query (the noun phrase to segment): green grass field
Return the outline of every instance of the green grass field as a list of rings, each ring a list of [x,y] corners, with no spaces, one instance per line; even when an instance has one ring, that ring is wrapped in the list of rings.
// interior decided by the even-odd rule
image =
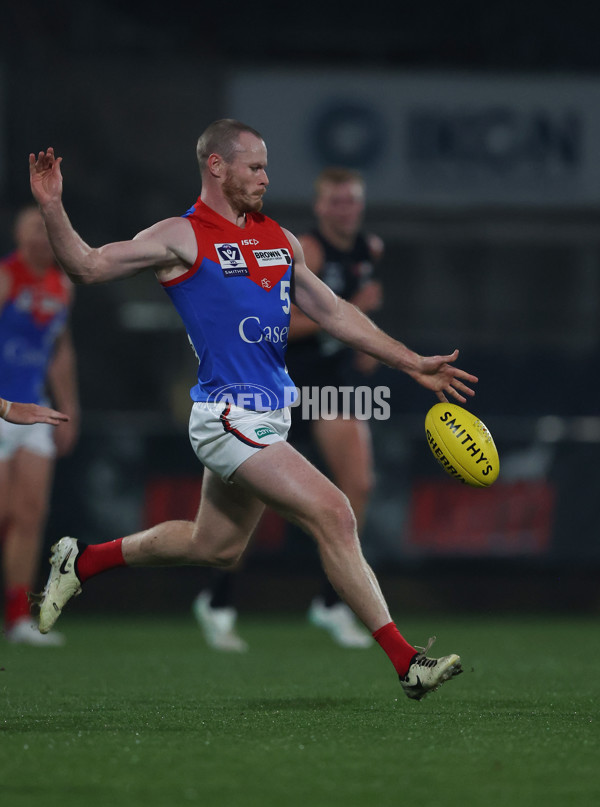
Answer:
[[[241,629],[252,650],[243,657],[206,650],[191,617],[101,620],[68,613],[59,623],[69,640],[65,649],[36,649],[0,644],[0,801],[3,806],[163,807],[196,804],[206,807],[361,807],[461,805],[465,807],[591,805],[600,803],[599,705],[600,659],[597,621],[591,618],[409,618],[400,625],[409,640],[420,645],[435,632],[437,655],[455,651],[462,655],[465,673],[421,702],[410,702],[402,693],[390,663],[379,648],[350,651],[336,648],[324,634],[296,619],[241,619]]]

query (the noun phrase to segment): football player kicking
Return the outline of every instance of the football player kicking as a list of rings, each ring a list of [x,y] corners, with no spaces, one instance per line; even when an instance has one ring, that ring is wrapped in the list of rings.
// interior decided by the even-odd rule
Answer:
[[[32,193],[40,206],[57,260],[73,282],[91,284],[129,277],[150,268],[179,312],[199,360],[198,381],[191,393],[190,440],[205,469],[201,499],[196,521],[170,521],[114,541],[87,546],[68,536],[54,545],[49,580],[39,599],[41,632],[50,630],[65,606],[91,576],[118,566],[157,566],[195,564],[230,567],[239,561],[266,505],[303,528],[317,543],[323,568],[332,585],[389,656],[408,698],[419,699],[462,671],[458,654],[427,658],[430,643],[420,650],[408,642],[395,626],[378,583],[361,550],[354,514],[345,495],[286,441],[293,383],[285,369],[285,350],[292,302],[334,337],[392,367],[406,373],[445,402],[446,394],[463,403],[477,378],[454,366],[459,353],[423,357],[381,331],[358,309],[335,295],[306,265],[302,247],[294,235],[260,213],[267,186],[267,149],[259,132],[235,120],[221,120],[211,124],[198,140],[197,155],[203,183],[200,198],[184,216],[163,220],[128,241],[92,248],[74,230],[62,204],[61,160],[51,149],[29,157]],[[257,412],[247,389],[269,391],[266,405]]]

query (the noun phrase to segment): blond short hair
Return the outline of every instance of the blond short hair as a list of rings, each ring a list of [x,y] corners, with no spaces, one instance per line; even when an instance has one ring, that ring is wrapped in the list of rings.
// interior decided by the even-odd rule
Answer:
[[[352,169],[332,166],[324,169],[319,173],[315,180],[314,185],[315,192],[317,196],[321,193],[324,184],[340,185],[349,182],[356,182],[364,187],[365,183],[363,176],[359,171]]]
[[[262,140],[262,136],[257,130],[250,126],[234,119],[220,119],[210,124],[198,139],[196,151],[200,172],[204,171],[209,156],[214,153],[219,154],[227,164],[234,160],[240,134],[246,132]]]

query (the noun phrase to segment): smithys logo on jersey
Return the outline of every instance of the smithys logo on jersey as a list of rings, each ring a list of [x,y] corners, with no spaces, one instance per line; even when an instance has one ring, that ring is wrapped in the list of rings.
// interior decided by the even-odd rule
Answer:
[[[249,275],[249,271],[242,254],[240,248],[237,243],[222,243],[214,245],[216,250],[223,273],[225,277],[230,277],[245,276]]]
[[[290,252],[284,248],[274,248],[276,249],[253,250],[253,253],[259,267],[265,267],[287,265],[291,264],[291,259]]]

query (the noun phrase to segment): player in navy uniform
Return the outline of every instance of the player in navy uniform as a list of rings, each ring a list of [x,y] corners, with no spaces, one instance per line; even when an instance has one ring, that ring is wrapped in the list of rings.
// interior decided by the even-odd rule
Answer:
[[[27,595],[35,583],[48,508],[55,458],[69,452],[76,440],[78,403],[74,352],[68,326],[68,316],[72,295],[72,285],[55,263],[40,212],[34,205],[19,211],[15,223],[16,250],[0,260],[0,376],[3,392],[10,400],[1,402],[0,439],[0,528],[2,534],[2,562],[4,582],[4,632],[8,641],[40,646],[61,644],[64,638],[56,633],[41,635],[31,617]],[[71,417],[65,417],[45,406],[47,393]]]
[[[393,663],[406,695],[417,700],[462,670],[456,653],[433,660],[409,643],[397,630],[375,577],[362,554],[354,515],[345,495],[286,441],[293,384],[284,367],[292,297],[300,309],[336,338],[404,372],[445,401],[447,394],[463,403],[477,379],[453,365],[459,353],[424,358],[379,330],[363,313],[334,294],[307,266],[299,240],[260,213],[268,183],[266,146],[259,132],[235,120],[221,120],[211,124],[198,140],[197,154],[202,178],[202,193],[192,215],[163,220],[129,240],[92,249],[74,230],[63,207],[61,161],[51,149],[29,157],[32,192],[41,209],[57,260],[73,281],[90,284],[128,277],[150,268],[173,298],[199,359],[198,382],[191,390],[190,440],[205,468],[202,494],[196,521],[171,521],[107,543],[86,546],[67,536],[54,545],[49,580],[39,599],[39,631],[49,631],[67,603],[94,574],[122,565],[140,566],[197,564],[227,567],[237,564],[267,504],[315,538],[326,575],[343,599],[374,636]]]
[[[316,179],[314,209],[317,223],[312,231],[298,237],[308,266],[338,295],[369,315],[381,306],[382,296],[381,284],[375,278],[375,265],[383,255],[383,243],[377,235],[361,231],[365,202],[364,180],[358,172],[346,168],[330,167],[323,170]],[[300,408],[293,409],[291,439],[293,445],[309,439],[313,441],[328,473],[334,482],[348,497],[356,518],[359,535],[364,525],[369,496],[373,483],[373,463],[369,422],[355,418],[351,397],[333,402],[337,410],[337,417],[316,418],[303,423]],[[327,387],[331,390],[369,382],[367,376],[378,363],[368,354],[359,354],[331,337],[293,305],[286,359],[289,374],[299,389]],[[220,650],[244,652],[248,645],[236,630],[237,611],[234,606],[235,573],[215,569],[208,586],[194,600],[193,611],[209,645]],[[345,647],[366,648],[372,644],[372,637],[358,622],[325,577],[320,595],[314,598],[308,612],[309,622],[329,632],[335,642]]]
[[[372,314],[380,308],[382,300],[381,284],[375,277],[375,266],[383,255],[383,243],[379,237],[362,230],[365,202],[365,185],[361,174],[350,169],[331,167],[323,170],[316,179],[314,208],[317,227],[299,238],[308,267],[339,296],[357,307],[365,314]],[[309,422],[311,436],[332,480],[348,497],[356,518],[359,536],[364,526],[369,496],[373,485],[373,460],[368,422],[354,417],[353,399],[338,395],[336,417],[318,417]],[[290,341],[287,356],[288,369],[298,388],[326,387],[337,388],[363,383],[378,363],[369,354],[358,353],[332,337],[295,306],[292,310]],[[356,621],[331,584],[325,581],[321,595],[313,600],[308,615],[311,623],[327,630],[340,645],[352,647],[368,647],[372,639]]]

